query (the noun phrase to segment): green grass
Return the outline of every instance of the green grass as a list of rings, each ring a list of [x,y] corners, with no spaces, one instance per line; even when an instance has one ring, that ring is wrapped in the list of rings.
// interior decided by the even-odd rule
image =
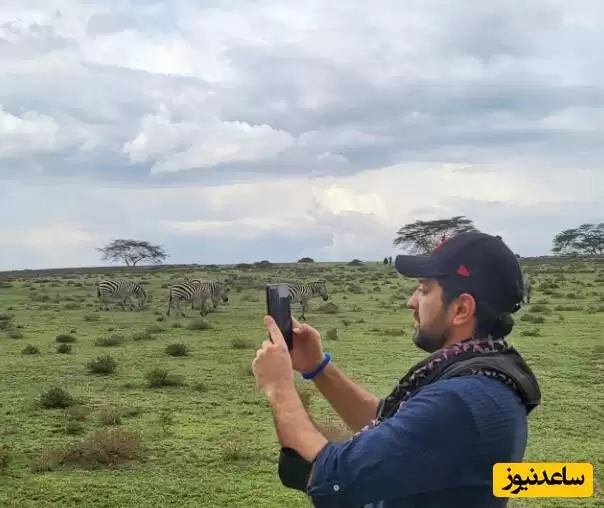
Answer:
[[[276,473],[278,449],[270,413],[263,395],[257,391],[250,367],[256,349],[265,338],[263,283],[326,278],[334,306],[320,311],[322,300],[312,300],[308,320],[323,333],[326,348],[349,375],[379,395],[386,394],[401,375],[424,355],[410,341],[412,318],[404,306],[414,284],[380,264],[351,265],[343,264],[297,264],[271,268],[183,267],[129,271],[106,269],[5,274],[0,281],[0,369],[3,385],[0,397],[0,506],[73,506],[100,507],[117,506],[308,507],[308,499],[281,486]],[[511,341],[523,353],[541,381],[544,403],[531,416],[527,461],[593,461],[596,469],[598,498],[602,504],[604,488],[604,263],[545,264],[537,261],[526,267],[534,281],[533,304],[519,312]],[[165,317],[167,285],[186,278],[205,277],[228,281],[231,301],[200,321],[199,311],[187,310],[187,318]],[[94,284],[102,277],[119,275],[142,281],[151,295],[150,309],[143,311],[98,311]],[[326,434],[337,439],[346,435],[326,403],[301,382],[301,389],[316,422]],[[596,506],[596,497],[588,500],[532,500],[509,503],[514,507]],[[54,408],[41,408],[40,395],[53,389],[43,400]]]

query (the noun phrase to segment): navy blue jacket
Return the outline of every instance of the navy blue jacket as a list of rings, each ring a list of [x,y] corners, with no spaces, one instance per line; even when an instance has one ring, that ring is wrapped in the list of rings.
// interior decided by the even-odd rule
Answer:
[[[361,432],[345,443],[329,443],[320,453],[315,461],[309,480],[307,490],[316,508],[338,507],[371,508],[499,508],[507,505],[507,499],[494,497],[492,493],[492,465],[498,462],[518,462],[522,460],[527,442],[527,415],[520,398],[500,381],[481,376],[465,376],[433,382],[413,395],[396,414],[379,425]]]

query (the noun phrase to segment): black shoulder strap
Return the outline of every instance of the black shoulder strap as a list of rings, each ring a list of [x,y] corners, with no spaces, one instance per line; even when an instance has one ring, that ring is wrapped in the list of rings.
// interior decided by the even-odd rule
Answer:
[[[485,354],[455,363],[447,367],[438,379],[449,379],[455,377],[471,374],[472,370],[481,370],[485,369],[495,371],[506,375],[514,381],[518,389],[518,393],[526,407],[529,414],[541,402],[541,394],[539,385],[531,369],[520,355],[514,349],[508,350],[510,351]]]

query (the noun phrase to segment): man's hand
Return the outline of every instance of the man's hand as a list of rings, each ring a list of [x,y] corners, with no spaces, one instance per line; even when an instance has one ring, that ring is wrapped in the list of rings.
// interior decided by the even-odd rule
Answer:
[[[321,337],[318,331],[307,323],[301,324],[292,316],[293,332],[293,348],[290,352],[292,359],[293,368],[299,372],[306,373],[313,371],[322,361],[324,357],[321,341]]]
[[[259,388],[263,390],[269,398],[273,396],[279,391],[295,390],[295,383],[291,357],[284,338],[273,318],[265,315],[264,322],[271,340],[265,340],[258,351],[252,364],[252,368]]]

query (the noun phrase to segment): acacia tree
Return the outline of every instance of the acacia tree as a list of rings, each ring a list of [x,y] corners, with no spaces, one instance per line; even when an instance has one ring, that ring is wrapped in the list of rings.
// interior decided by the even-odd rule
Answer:
[[[604,256],[604,223],[598,224],[583,224],[577,227],[564,230],[557,234],[553,239],[552,252],[557,255]]]
[[[464,216],[455,216],[450,218],[427,221],[418,220],[403,226],[397,232],[397,237],[393,240],[393,245],[404,249],[413,254],[425,254],[430,252],[444,239],[463,232],[477,231],[472,221]]]
[[[102,253],[102,259],[115,262],[120,260],[130,267],[135,267],[140,261],[147,261],[155,264],[159,264],[166,259],[168,255],[161,246],[152,244],[146,241],[142,241],[130,239],[116,239],[104,247],[95,249]]]

